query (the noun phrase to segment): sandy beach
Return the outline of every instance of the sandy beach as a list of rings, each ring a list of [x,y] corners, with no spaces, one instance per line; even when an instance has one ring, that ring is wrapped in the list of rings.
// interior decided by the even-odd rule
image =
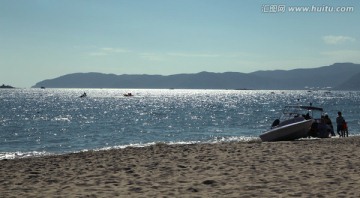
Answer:
[[[123,149],[72,154],[23,159],[5,160],[0,161],[0,189],[1,197],[360,197],[360,137],[350,137],[348,138],[316,139],[285,142],[270,142],[264,143],[259,141],[210,144],[176,145],[157,144],[153,146],[142,148],[127,148]]]

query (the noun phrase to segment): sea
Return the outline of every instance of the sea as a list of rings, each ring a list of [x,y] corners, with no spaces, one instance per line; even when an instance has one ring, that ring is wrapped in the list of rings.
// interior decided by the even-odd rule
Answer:
[[[360,92],[354,91],[302,90],[203,90],[159,89],[40,89],[0,89],[0,160],[9,159],[50,155],[58,155],[93,150],[119,149],[131,146],[136,147],[143,147],[158,143],[173,144],[194,144],[239,141],[260,141],[259,135],[270,128],[273,121],[280,117],[282,108],[286,105],[310,105],[322,107],[335,124],[337,112],[341,111],[348,124],[350,135],[356,136],[360,135]],[[125,93],[133,93],[132,97],[124,97]],[[78,97],[86,91],[87,97]]]

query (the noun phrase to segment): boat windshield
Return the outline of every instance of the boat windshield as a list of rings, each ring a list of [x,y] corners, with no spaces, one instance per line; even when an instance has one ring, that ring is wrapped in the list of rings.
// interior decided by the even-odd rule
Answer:
[[[307,119],[307,118],[311,119],[310,118],[320,119],[323,114],[323,109],[318,107],[308,106],[286,106],[283,111],[283,113],[280,119],[281,120],[285,120],[302,116],[303,117]]]

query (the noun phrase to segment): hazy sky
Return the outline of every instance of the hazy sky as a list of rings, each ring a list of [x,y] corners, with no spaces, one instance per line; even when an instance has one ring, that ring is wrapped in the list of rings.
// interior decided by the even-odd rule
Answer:
[[[8,84],[18,87],[30,87],[39,81],[77,72],[96,72],[120,74],[158,74],[195,73],[203,71],[218,72],[234,71],[247,73],[259,70],[305,68],[329,65],[338,62],[349,62],[360,63],[360,4],[359,0],[347,1],[334,0],[330,1],[314,0],[283,1],[279,0],[268,1],[240,0],[0,0],[0,84]],[[293,9],[310,9],[307,12]]]

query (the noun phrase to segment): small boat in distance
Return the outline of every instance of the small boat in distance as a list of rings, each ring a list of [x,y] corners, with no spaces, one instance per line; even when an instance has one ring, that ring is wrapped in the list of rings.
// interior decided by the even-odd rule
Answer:
[[[324,123],[322,119],[323,113],[323,109],[319,107],[313,107],[310,103],[310,106],[305,106],[295,105],[285,106],[280,119],[276,119],[273,123],[270,130],[265,132],[259,136],[262,141],[286,141],[295,140],[301,138],[310,137],[308,136],[323,138],[330,137],[332,132],[331,131],[332,129]]]
[[[135,96],[131,93],[126,93],[128,94],[124,94],[125,97]]]
[[[87,95],[85,91],[80,97],[81,98],[87,97]]]

